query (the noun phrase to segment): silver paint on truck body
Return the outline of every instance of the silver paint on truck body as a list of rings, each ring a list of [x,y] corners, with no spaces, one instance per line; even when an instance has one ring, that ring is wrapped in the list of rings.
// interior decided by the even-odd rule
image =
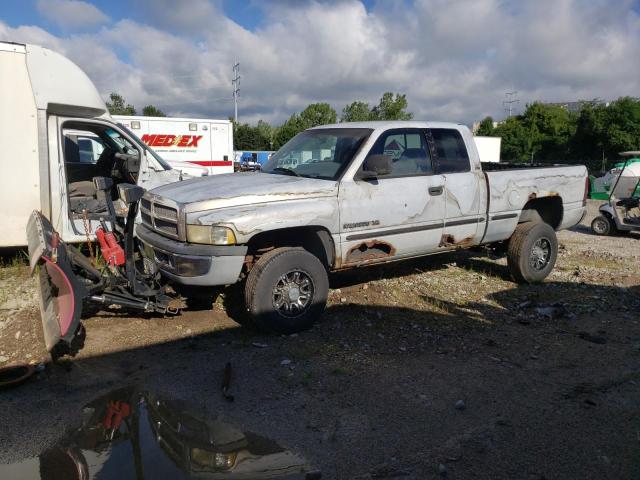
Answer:
[[[336,181],[254,172],[245,172],[241,173],[225,174],[199,178],[167,185],[154,189],[152,193],[157,196],[167,198],[184,206],[184,212],[188,214],[192,213],[231,207],[300,199],[337,196],[338,185]]]
[[[585,166],[559,166],[483,171],[472,135],[465,126],[453,123],[413,122],[366,122],[329,125],[315,128],[369,128],[373,131],[338,181],[257,172],[212,176],[157,188],[147,195],[179,206],[182,224],[221,225],[233,229],[239,244],[246,244],[258,233],[274,230],[312,226],[325,229],[331,234],[335,248],[334,269],[412,257],[510,239],[528,200],[557,196],[562,203],[563,214],[558,229],[571,227],[580,221],[585,209],[583,201],[587,174]],[[391,128],[444,128],[458,130],[468,151],[470,170],[465,172],[359,180],[356,175],[369,151],[381,134]]]

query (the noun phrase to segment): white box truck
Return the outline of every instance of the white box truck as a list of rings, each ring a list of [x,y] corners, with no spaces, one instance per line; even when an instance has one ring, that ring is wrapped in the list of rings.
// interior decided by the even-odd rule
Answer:
[[[481,162],[486,163],[495,163],[500,162],[501,146],[501,137],[473,136],[474,140],[479,156]]]
[[[193,118],[153,117],[139,116],[127,116],[113,115],[115,120],[128,128],[172,166],[179,162],[187,162],[207,168],[209,174],[233,173],[233,126],[229,120],[224,120]]]
[[[115,183],[134,183],[149,188],[180,180],[182,175],[124,128],[111,119],[104,102],[91,80],[80,68],[63,55],[39,46],[0,41],[0,226],[0,248],[27,245],[26,224],[33,210],[39,210],[53,225],[65,242],[79,242],[87,240],[87,231],[93,232],[99,224],[100,212],[105,206],[93,181],[93,177],[109,177]]]

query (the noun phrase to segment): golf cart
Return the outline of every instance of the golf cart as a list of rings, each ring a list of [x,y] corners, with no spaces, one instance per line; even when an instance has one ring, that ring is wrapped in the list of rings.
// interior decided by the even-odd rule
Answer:
[[[598,235],[610,235],[619,232],[640,231],[640,175],[628,175],[627,169],[630,164],[635,163],[640,154],[639,150],[619,153],[622,157],[626,158],[609,193],[608,201],[599,207],[600,214],[591,223],[592,230]]]

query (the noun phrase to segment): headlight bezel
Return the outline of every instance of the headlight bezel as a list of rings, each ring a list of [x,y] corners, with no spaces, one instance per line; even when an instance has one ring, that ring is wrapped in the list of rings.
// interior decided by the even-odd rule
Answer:
[[[236,244],[236,239],[234,231],[228,227],[217,225],[206,225],[186,224],[186,238],[188,243],[203,244],[211,245],[228,246]]]
[[[231,468],[235,465],[237,457],[237,452],[233,452],[225,453],[207,450],[196,447],[192,447],[190,453],[191,461],[202,467],[208,467],[213,468],[216,470],[227,470]]]

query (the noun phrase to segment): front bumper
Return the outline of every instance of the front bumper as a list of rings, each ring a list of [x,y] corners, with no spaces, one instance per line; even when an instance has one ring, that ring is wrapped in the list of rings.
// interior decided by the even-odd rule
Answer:
[[[144,248],[145,255],[157,265],[163,276],[178,283],[186,285],[210,286],[229,285],[238,281],[247,251],[247,246],[220,246],[191,244],[170,239],[154,232],[140,223],[136,228],[136,233]]]

